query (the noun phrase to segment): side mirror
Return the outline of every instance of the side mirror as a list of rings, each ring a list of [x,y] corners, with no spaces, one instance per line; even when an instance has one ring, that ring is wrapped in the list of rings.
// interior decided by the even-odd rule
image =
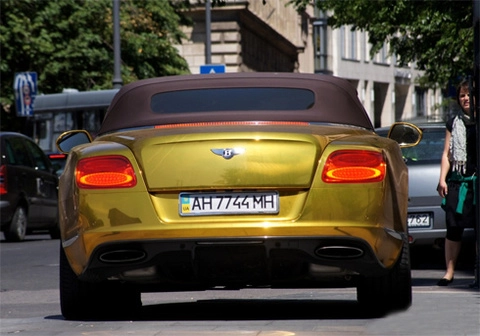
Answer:
[[[88,132],[84,130],[76,130],[72,131],[68,131],[63,133],[58,137],[56,141],[56,145],[59,151],[66,154],[74,147],[83,144],[92,142],[92,138]]]
[[[392,124],[387,137],[395,141],[403,148],[412,147],[417,145],[422,139],[423,133],[416,125],[410,123],[402,122],[397,122]]]

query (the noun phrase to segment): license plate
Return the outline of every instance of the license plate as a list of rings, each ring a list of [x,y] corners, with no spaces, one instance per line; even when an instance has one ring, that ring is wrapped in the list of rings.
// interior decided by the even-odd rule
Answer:
[[[428,213],[409,213],[407,219],[407,223],[409,228],[427,228],[431,226],[431,215]]]
[[[262,192],[240,193],[189,193],[185,192],[179,194],[179,215],[185,216],[220,215],[230,214],[234,215],[243,214],[278,214],[279,210],[279,197],[278,192]]]

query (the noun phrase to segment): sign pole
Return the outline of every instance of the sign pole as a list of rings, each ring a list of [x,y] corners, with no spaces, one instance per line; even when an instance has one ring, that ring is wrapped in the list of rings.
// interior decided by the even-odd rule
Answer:
[[[206,37],[205,41],[206,54],[205,63],[207,64],[211,64],[211,7],[210,0],[206,0],[205,3],[205,31]]]
[[[474,116],[476,124],[477,163],[476,196],[475,194],[476,200],[476,247],[475,270],[475,280],[473,287],[478,290],[480,287],[480,224],[480,178],[478,178],[480,163],[480,155],[478,155],[480,140],[480,97],[480,47],[479,43],[480,35],[480,0],[473,0],[473,17],[474,39],[474,95],[475,99],[474,104]]]
[[[121,88],[123,83],[121,75],[121,50],[120,45],[121,41],[120,36],[120,0],[113,0],[113,31],[114,53],[114,69],[113,84],[113,88]]]

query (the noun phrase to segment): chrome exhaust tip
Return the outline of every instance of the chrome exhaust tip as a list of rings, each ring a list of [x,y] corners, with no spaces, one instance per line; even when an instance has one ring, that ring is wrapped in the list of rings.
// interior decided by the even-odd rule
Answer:
[[[331,259],[350,259],[359,258],[364,255],[364,251],[360,248],[348,246],[320,246],[315,251],[315,255],[319,257]]]
[[[146,258],[146,252],[139,250],[114,250],[116,251],[111,251],[103,253],[99,256],[99,260],[105,263],[132,263],[139,262]]]

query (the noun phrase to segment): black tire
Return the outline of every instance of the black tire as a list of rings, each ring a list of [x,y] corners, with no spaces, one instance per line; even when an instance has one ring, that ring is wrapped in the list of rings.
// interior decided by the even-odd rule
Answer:
[[[391,273],[392,295],[392,299],[390,307],[392,311],[402,311],[408,309],[412,303],[412,284],[411,271],[410,250],[410,246],[408,242],[408,238],[405,234],[403,241],[402,253]]]
[[[114,319],[129,319],[135,317],[142,305],[141,300],[141,294],[138,290],[123,284],[116,282],[103,282],[93,283],[80,281],[71,268],[62,247],[60,247],[60,303],[62,315],[68,320],[91,320]]]
[[[27,226],[28,222],[27,212],[25,208],[19,205],[15,210],[12,220],[8,228],[4,232],[5,239],[8,241],[15,242],[23,241],[25,238],[27,230]]]
[[[393,268],[389,272],[382,276],[378,277],[363,277],[360,281],[357,287],[357,299],[360,305],[368,312],[376,316],[382,316],[390,312],[395,311],[406,310],[411,306],[412,300],[411,268],[410,263],[410,247],[406,238],[404,236],[402,250],[401,254]]]
[[[50,237],[53,239],[60,239],[61,237],[60,229],[59,226],[58,221],[58,217],[56,221],[55,220],[55,224],[49,231]]]
[[[60,239],[60,231],[58,227],[57,227],[50,229],[49,232],[51,238],[54,239]]]

